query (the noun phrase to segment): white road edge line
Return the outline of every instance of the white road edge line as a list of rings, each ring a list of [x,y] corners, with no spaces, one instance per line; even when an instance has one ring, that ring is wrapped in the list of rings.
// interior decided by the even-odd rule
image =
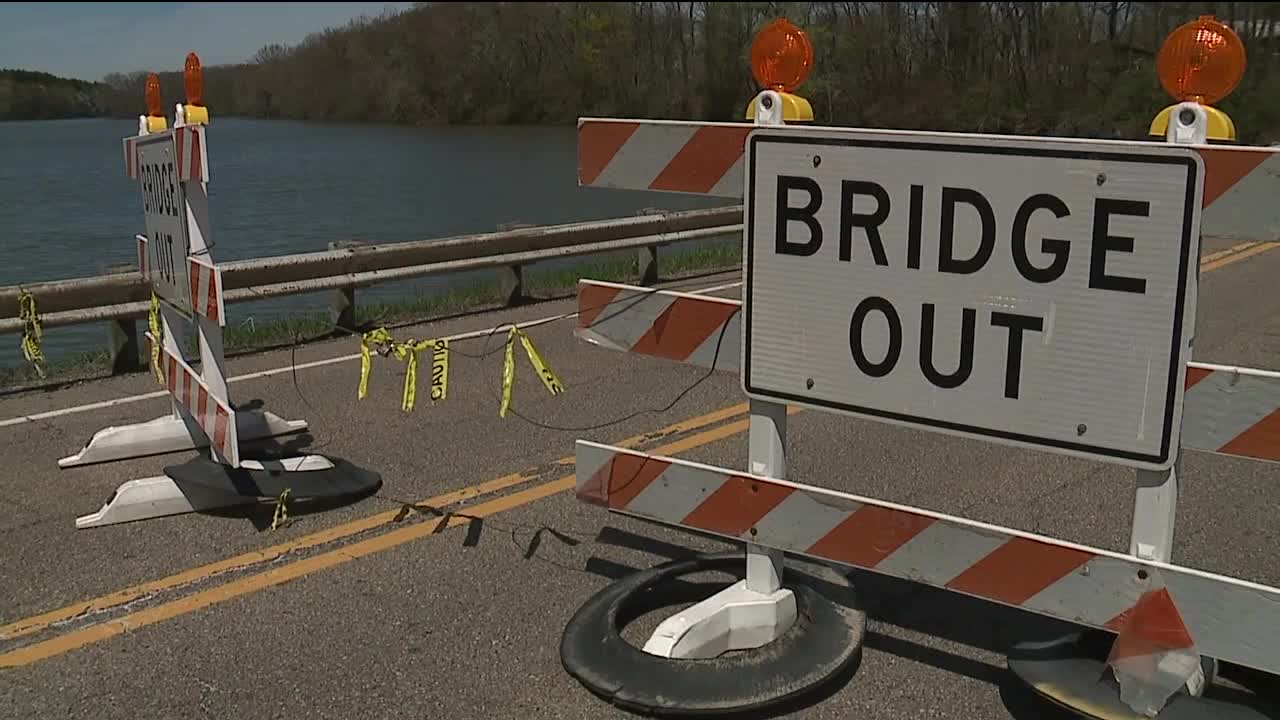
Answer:
[[[14,417],[0,421],[0,428],[25,424],[57,417],[154,399],[169,397],[167,390],[141,394],[43,412],[32,415]],[[360,353],[347,355],[241,375],[228,378],[228,383],[240,382],[290,372],[357,360],[361,357]],[[493,328],[463,333],[442,338],[451,341],[470,339],[491,335],[510,330],[513,324],[505,324]],[[577,317],[578,313],[573,312],[517,323],[513,326],[521,329]],[[693,295],[703,295],[739,287],[744,283],[739,281],[686,292]]]

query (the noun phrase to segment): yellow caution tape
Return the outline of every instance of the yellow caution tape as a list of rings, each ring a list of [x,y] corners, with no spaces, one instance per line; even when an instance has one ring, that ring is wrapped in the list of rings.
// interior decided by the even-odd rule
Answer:
[[[450,357],[448,339],[435,340],[433,355],[431,393],[432,401],[438,401],[447,398],[448,387],[449,361]]]
[[[505,354],[502,383],[502,400],[500,410],[500,417],[505,418],[510,408],[515,371],[514,356],[514,339],[518,330],[513,326],[509,333],[505,348]]]
[[[32,364],[40,378],[46,378],[46,373],[43,366],[45,361],[40,344],[43,332],[41,323],[38,316],[34,296],[24,290],[19,292],[18,300],[19,308],[19,319],[23,321],[24,326],[21,344],[24,356]]]
[[[514,340],[519,338],[531,363],[543,384],[553,396],[564,392],[563,384],[538,351],[528,335],[518,328],[512,327],[509,332],[506,346],[503,375],[502,402],[500,410],[500,417],[506,417],[510,409],[515,372],[514,349]]]
[[[544,385],[553,396],[564,392],[563,384],[548,365],[534,346],[528,335],[520,330],[519,334],[522,344],[531,363],[534,367]]]
[[[430,395],[433,402],[446,399],[448,395],[451,351],[447,339],[411,340],[397,343],[383,327],[362,335],[361,344],[362,368],[358,395],[361,400],[367,396],[369,376],[371,371],[373,346],[379,346],[378,352],[383,355],[394,354],[397,358],[406,362],[405,384],[402,396],[402,411],[411,412],[416,407],[417,380],[420,352],[430,349],[432,353]],[[542,383],[553,396],[566,392],[563,383],[536,348],[531,338],[517,327],[511,327],[506,341],[500,416],[506,418],[510,411],[515,374],[514,348],[516,339],[520,341],[530,362]]]
[[[163,328],[160,318],[160,308],[158,296],[152,290],[151,297],[151,305],[148,320],[149,328],[152,339],[151,346],[151,363],[157,379],[160,384],[165,384],[165,379],[160,360],[160,347],[163,340]]]
[[[278,497],[273,515],[273,519],[270,530],[274,531],[288,521],[287,501],[291,490],[287,487]]]
[[[397,358],[407,361],[405,384],[402,401],[402,411],[412,411],[414,407],[416,398],[416,384],[419,352],[434,346],[434,340],[425,340],[421,342],[410,341],[394,345],[393,350]]]
[[[388,346],[393,344],[393,339],[385,328],[379,328],[361,335],[361,374],[358,391],[358,399],[364,399],[368,392],[368,383],[372,365],[371,354],[371,344],[376,345]]]

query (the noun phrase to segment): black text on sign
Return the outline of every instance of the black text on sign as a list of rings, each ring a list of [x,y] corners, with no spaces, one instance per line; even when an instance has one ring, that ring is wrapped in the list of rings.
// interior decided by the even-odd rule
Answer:
[[[998,230],[1004,230],[1010,240],[1008,250],[1016,270],[1028,282],[1044,284],[1061,280],[1071,260],[1071,241],[1047,237],[1038,237],[1039,253],[1048,259],[1043,265],[1032,263],[1027,228],[1034,212],[1045,212],[1060,220],[1072,214],[1063,199],[1048,193],[1033,194],[1021,201],[1007,228],[1001,228],[989,200],[976,188],[911,184],[901,196],[907,207],[907,232],[901,255],[889,256],[881,230],[893,209],[893,200],[885,187],[875,181],[846,179],[840,182],[837,242],[839,262],[851,262],[854,242],[865,242],[874,265],[890,268],[891,260],[910,270],[921,270],[924,218],[926,211],[937,216],[936,263],[931,271],[967,276],[980,272],[996,251]],[[825,201],[821,187],[813,177],[786,175],[778,177],[775,250],[778,254],[808,257],[818,253],[827,237],[818,215]],[[883,377],[893,370],[900,360],[903,326],[899,312],[887,298],[868,297],[853,309],[849,331],[850,352],[857,368],[870,377]],[[1119,198],[1096,197],[1092,206],[1093,221],[1088,243],[1088,288],[1141,294],[1145,291],[1145,279],[1110,274],[1106,266],[1109,252],[1133,252],[1133,238],[1113,235],[1109,226],[1112,215],[1147,216],[1149,203]],[[964,308],[959,351],[959,367],[947,374],[935,368],[932,356],[936,306],[923,301],[915,324],[920,330],[919,370],[928,382],[941,389],[961,386],[972,372],[977,309]],[[1024,331],[1043,332],[1044,318],[993,310],[984,320],[1009,332],[1003,393],[1006,398],[1017,399]],[[862,347],[862,327],[869,314],[878,313],[888,325],[889,348],[879,361],[870,360]],[[979,220],[978,249],[966,258],[956,256],[956,216],[958,212],[970,212]],[[926,197],[937,199],[927,206]]]
[[[742,379],[744,391],[753,398],[801,404],[893,422],[1152,467],[1165,467],[1180,418],[1183,367],[1190,355],[1203,162],[1192,149],[1152,144],[1043,141],[1033,138],[964,137],[818,128],[771,128],[752,131],[746,157],[746,268]]]

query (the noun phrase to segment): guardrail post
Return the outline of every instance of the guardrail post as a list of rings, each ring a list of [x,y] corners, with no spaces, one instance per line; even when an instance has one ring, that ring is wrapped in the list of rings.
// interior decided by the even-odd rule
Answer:
[[[512,265],[498,268],[498,287],[500,298],[505,305],[510,306],[518,304],[524,299],[524,294],[522,265]]]
[[[642,247],[638,249],[638,284],[642,286],[648,286],[656,284],[659,276],[658,265],[658,246]],[[660,208],[649,207],[637,211],[636,215],[640,216],[661,214],[665,211]]]
[[[354,332],[356,327],[355,309],[356,305],[354,285],[335,289],[330,305],[330,318],[336,330]],[[328,242],[328,250],[336,250],[353,249],[364,246],[364,242],[356,240],[340,240]]]
[[[523,268],[520,264],[497,268],[498,276],[498,290],[501,301],[508,306],[518,305],[525,298],[523,278]],[[533,227],[530,223],[509,222],[497,225],[497,230],[501,232]]]
[[[136,319],[121,318],[107,321],[107,350],[111,367],[111,374],[115,375],[139,371],[143,369],[140,352],[140,344]],[[123,263],[110,266],[105,269],[104,275],[125,274],[138,271],[137,265],[132,263]]]

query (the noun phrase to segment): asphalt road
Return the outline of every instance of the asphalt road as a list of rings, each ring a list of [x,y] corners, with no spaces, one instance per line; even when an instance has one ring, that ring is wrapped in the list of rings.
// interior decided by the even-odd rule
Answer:
[[[421,397],[414,413],[400,411],[402,363],[376,357],[369,398],[357,402],[358,359],[232,383],[237,403],[258,400],[282,417],[309,420],[312,447],[382,473],[384,485],[377,495],[343,507],[291,510],[292,525],[271,532],[271,505],[76,531],[74,517],[95,510],[121,481],[157,474],[189,453],[59,471],[56,459],[74,453],[96,429],[163,416],[169,401],[159,397],[0,428],[0,456],[5,458],[0,564],[0,717],[28,720],[57,717],[604,718],[628,716],[591,695],[562,670],[558,654],[561,631],[579,605],[613,578],[695,550],[725,549],[726,545],[613,516],[575,501],[569,488],[575,438],[618,443],[727,467],[746,467],[746,406],[736,376],[598,349],[575,340],[568,320],[539,325],[528,332],[567,386],[565,395],[549,396],[518,349],[515,408],[533,421],[498,417],[502,342],[479,340],[456,343],[449,399],[436,405]],[[1108,466],[803,411],[789,418],[788,475],[793,479],[1124,551],[1132,512],[1133,473]],[[1054,718],[1062,715],[1021,688],[1006,669],[1004,652],[1014,641],[1053,636],[1064,629],[1052,621],[906,583],[855,575],[870,622],[858,671],[811,704],[786,709],[778,716],[804,718]],[[1280,521],[1271,509],[1277,473],[1270,465],[1196,453],[1187,456],[1174,561],[1271,585],[1280,583]],[[1203,266],[1196,360],[1262,367],[1278,366],[1280,252],[1263,251]],[[154,379],[141,374],[0,399],[0,420],[155,391]],[[394,330],[397,337],[434,337],[571,312],[572,302],[557,301]],[[231,376],[356,353],[358,342],[349,339],[228,360]],[[398,513],[406,503],[427,502],[480,519],[445,522],[429,512]],[[639,619],[625,634],[638,643],[667,610]],[[670,284],[687,289],[733,282],[736,276],[714,276]],[[1206,243],[1206,255],[1230,244]]]

